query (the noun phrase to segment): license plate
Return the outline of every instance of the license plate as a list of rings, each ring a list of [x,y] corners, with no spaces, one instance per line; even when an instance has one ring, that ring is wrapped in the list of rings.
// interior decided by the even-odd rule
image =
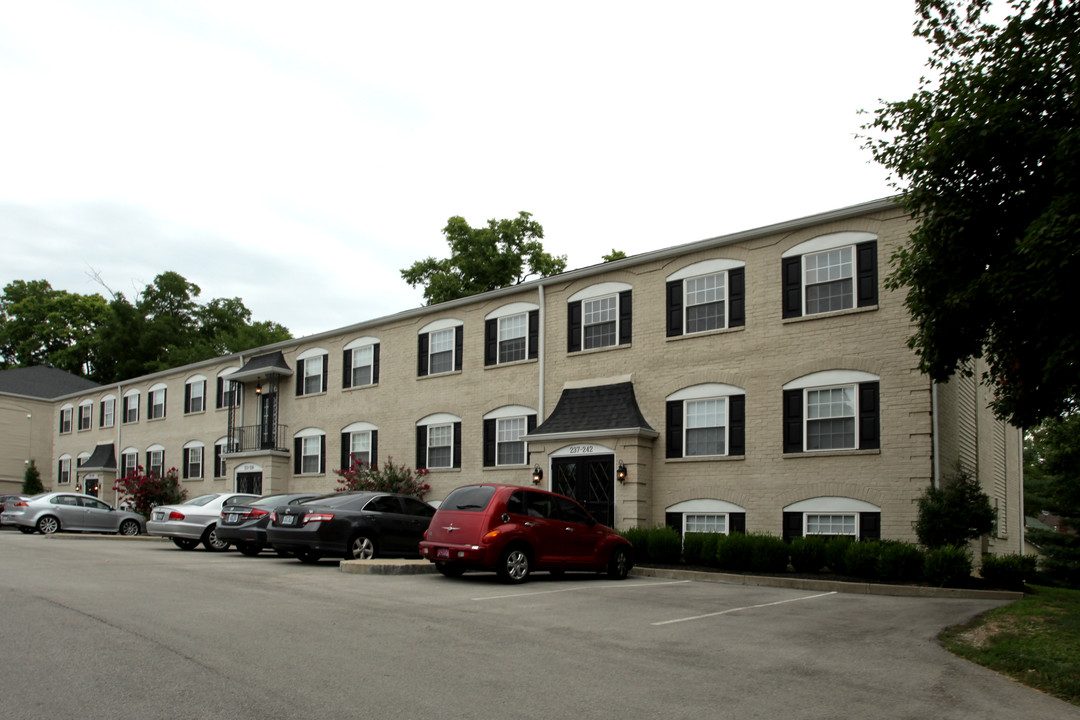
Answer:
[[[294,525],[296,521],[296,516],[286,515],[282,517],[282,525]]]
[[[450,554],[448,548],[437,548],[437,558],[449,558]]]
[[[238,519],[238,515],[234,513],[230,513],[227,517],[227,522],[232,523],[236,523]]]

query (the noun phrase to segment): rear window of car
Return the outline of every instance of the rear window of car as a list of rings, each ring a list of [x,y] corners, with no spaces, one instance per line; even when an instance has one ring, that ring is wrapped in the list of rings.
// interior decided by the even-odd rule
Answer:
[[[216,493],[210,494],[202,495],[186,501],[182,504],[186,505],[203,506],[209,503],[220,495]]]
[[[477,511],[482,511],[486,509],[495,493],[496,488],[491,486],[467,486],[456,489],[449,494],[439,507],[440,510]]]
[[[365,493],[360,495],[348,493],[339,493],[341,494],[328,495],[304,501],[299,504],[306,505],[312,505],[322,507],[339,507],[345,509],[352,509],[353,504],[357,505],[355,509],[361,509],[371,497]]]

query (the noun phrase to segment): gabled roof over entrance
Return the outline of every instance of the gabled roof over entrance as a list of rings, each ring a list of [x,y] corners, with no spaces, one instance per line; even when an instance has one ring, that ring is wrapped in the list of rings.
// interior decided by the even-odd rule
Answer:
[[[636,401],[633,383],[627,382],[564,389],[555,409],[545,421],[523,438],[529,441],[571,439],[578,437],[621,436],[640,436],[655,439],[659,434],[645,420]]]
[[[289,368],[282,352],[278,351],[251,358],[241,369],[227,377],[231,381],[259,380],[273,376],[293,376],[293,370]]]
[[[78,472],[115,472],[117,468],[113,444],[101,444],[96,446],[90,458],[76,468]]]

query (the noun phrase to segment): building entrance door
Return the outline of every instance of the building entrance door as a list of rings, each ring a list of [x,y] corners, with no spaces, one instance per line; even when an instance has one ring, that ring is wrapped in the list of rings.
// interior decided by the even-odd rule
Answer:
[[[236,476],[236,492],[262,495],[262,472],[238,472]]]
[[[614,479],[615,461],[614,455],[581,456],[561,457],[552,458],[553,491],[571,497],[583,505],[598,522],[611,527],[614,520]]]

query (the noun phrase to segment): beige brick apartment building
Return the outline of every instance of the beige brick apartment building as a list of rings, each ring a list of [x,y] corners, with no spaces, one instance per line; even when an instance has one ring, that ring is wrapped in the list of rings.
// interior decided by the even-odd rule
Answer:
[[[417,309],[52,400],[51,456],[36,452],[46,485],[85,488],[113,501],[113,480],[136,466],[179,469],[189,496],[209,491],[331,491],[350,456],[429,468],[433,501],[466,482],[530,483],[574,495],[604,521],[620,528],[665,522],[684,530],[763,532],[788,536],[819,533],[912,540],[916,497],[957,463],[978,477],[998,509],[997,530],[984,544],[993,552],[1019,552],[1023,538],[1020,432],[993,419],[985,389],[966,379],[937,387],[924,376],[905,341],[911,330],[902,295],[883,287],[891,255],[907,238],[912,222],[891,200],[881,200],[755,230],[669,248],[443,304]]]

